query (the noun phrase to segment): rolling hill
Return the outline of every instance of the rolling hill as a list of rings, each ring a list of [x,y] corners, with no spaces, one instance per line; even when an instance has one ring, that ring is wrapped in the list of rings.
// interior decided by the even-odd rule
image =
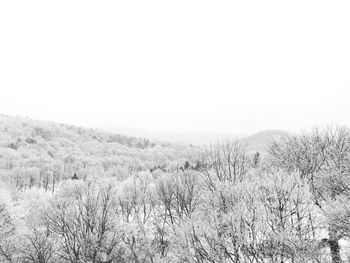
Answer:
[[[203,147],[184,143],[168,143],[157,140],[130,136],[70,125],[51,122],[33,120],[28,118],[0,115],[0,175],[3,179],[10,178],[17,178],[19,185],[30,185],[34,184],[47,185],[69,178],[75,175],[81,179],[91,175],[98,176],[109,176],[116,177],[122,180],[134,172],[149,171],[156,169],[171,171],[183,166],[187,162],[194,165],[200,158]],[[257,151],[263,153],[270,142],[287,134],[286,132],[277,130],[266,130],[240,139],[247,149],[248,153],[252,154]]]
[[[59,174],[61,178],[71,177],[74,173],[82,177],[88,174],[105,174],[122,178],[135,171],[143,171],[158,167],[166,168],[170,170],[182,165],[187,161],[195,162],[199,148],[191,145],[164,143],[147,139],[128,136],[69,125],[50,122],[32,120],[27,118],[0,115],[0,172],[5,178],[7,173],[13,173],[22,174],[18,169],[30,168],[41,177],[48,171]]]

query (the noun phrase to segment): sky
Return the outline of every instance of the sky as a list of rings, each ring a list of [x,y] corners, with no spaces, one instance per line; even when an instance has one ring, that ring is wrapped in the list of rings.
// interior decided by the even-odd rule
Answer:
[[[0,114],[27,116],[34,119],[54,121],[91,127],[122,127],[167,132],[211,132],[244,134],[266,129],[280,129],[288,131],[296,131],[324,125],[350,125],[350,1],[295,0],[291,1],[251,1],[163,0],[93,1],[85,0],[35,1],[0,1]]]

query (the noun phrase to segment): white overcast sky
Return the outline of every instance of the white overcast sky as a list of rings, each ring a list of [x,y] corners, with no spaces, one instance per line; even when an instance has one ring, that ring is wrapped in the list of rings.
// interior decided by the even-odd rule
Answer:
[[[0,1],[0,113],[87,126],[118,126],[159,131],[187,132],[191,131],[249,133],[264,129],[303,130],[315,125],[334,124],[350,124],[350,1],[295,0],[291,1],[208,1],[204,0],[114,1],[77,1],[73,0],[45,1],[12,1]]]

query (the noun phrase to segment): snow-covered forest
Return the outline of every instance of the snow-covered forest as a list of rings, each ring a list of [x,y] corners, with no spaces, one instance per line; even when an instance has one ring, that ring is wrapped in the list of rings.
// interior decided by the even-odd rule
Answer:
[[[214,262],[331,262],[349,262],[350,250],[347,245],[347,240],[350,236],[350,130],[346,127],[318,128],[305,133],[285,135],[269,142],[263,151],[255,152],[248,150],[246,141],[224,141],[205,147],[172,144],[125,136],[60,124],[6,116],[0,116],[0,262],[34,262],[38,263],[71,262],[191,262],[195,263]]]
[[[218,1],[204,0],[146,0],[58,0],[9,0],[0,2],[0,263],[350,263],[350,1],[295,0],[291,1],[271,0]]]

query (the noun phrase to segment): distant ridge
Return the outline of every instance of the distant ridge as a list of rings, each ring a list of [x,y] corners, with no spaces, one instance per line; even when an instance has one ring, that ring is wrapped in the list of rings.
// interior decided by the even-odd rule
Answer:
[[[147,138],[151,140],[162,141],[171,143],[175,143],[201,145],[206,145],[215,143],[221,140],[227,139],[231,140],[244,137],[242,134],[228,133],[204,132],[164,132],[147,130],[137,129],[131,129],[122,127],[114,126],[100,126],[97,125],[93,126],[106,131],[138,137]]]
[[[8,166],[20,169],[24,167],[36,168],[41,167],[53,167],[57,164],[64,170],[61,174],[62,178],[69,178],[76,173],[80,178],[89,173],[96,174],[103,170],[104,174],[123,178],[136,171],[148,171],[156,167],[169,170],[173,170],[187,162],[196,163],[200,148],[186,144],[174,144],[138,137],[103,131],[99,129],[93,129],[47,121],[39,121],[17,116],[11,116],[0,114],[0,174]]]
[[[289,133],[285,131],[281,130],[269,129],[260,131],[256,133],[250,135],[246,135],[231,133],[221,133],[199,132],[178,133],[166,132],[159,132],[144,130],[134,129],[118,128],[104,127],[100,127],[100,129],[127,135],[132,136],[147,138],[152,140],[168,142],[173,143],[178,143],[200,145],[207,145],[214,144],[218,142],[229,140],[241,140],[242,143],[246,145],[248,151],[264,151],[269,143],[275,139],[288,135]]]
[[[272,141],[277,140],[289,134],[288,132],[281,130],[264,130],[259,132],[258,132],[249,136],[245,137],[241,139],[241,142],[247,146],[247,151],[250,152],[254,151],[265,152],[268,146]]]
[[[37,126],[57,130],[64,133],[68,130],[70,134],[72,131],[77,141],[81,140],[80,136],[85,137],[89,140],[97,140],[101,142],[106,141],[113,141],[126,146],[144,149],[150,147],[157,145],[170,146],[169,144],[205,145],[214,144],[221,141],[230,140],[240,140],[247,148],[248,152],[258,151],[262,152],[266,151],[268,144],[275,140],[290,134],[288,132],[281,130],[267,129],[247,136],[231,133],[190,132],[188,133],[164,132],[159,132],[137,129],[117,128],[113,128],[110,126],[95,126],[95,128],[85,128],[73,125],[62,124],[48,121],[38,121],[27,117],[11,116],[0,114],[0,122],[7,127],[11,122],[12,124],[19,123],[17,124],[27,123],[31,126]],[[65,137],[66,133],[62,136]]]

